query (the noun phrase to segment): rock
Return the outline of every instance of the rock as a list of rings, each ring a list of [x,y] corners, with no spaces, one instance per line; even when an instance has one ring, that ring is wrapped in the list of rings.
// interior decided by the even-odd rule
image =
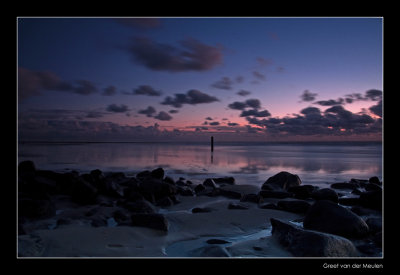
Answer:
[[[82,179],[78,179],[75,183],[73,187],[71,197],[74,202],[85,205],[88,204],[95,204],[97,201],[98,190],[93,186],[84,180]]]
[[[183,196],[195,196],[195,193],[193,189],[187,186],[182,186],[184,187],[178,186],[177,191],[177,193]]]
[[[162,180],[165,182],[170,184],[175,185],[175,182],[171,177],[167,176]]]
[[[169,224],[167,219],[161,214],[154,213],[150,214],[135,213],[137,214],[131,214],[132,225],[135,226],[145,227],[158,230],[164,231],[168,231]]]
[[[381,183],[378,177],[374,176],[375,177],[371,177],[369,180],[369,183],[377,184],[378,185],[382,185],[382,181]]]
[[[121,210],[123,209],[119,209],[115,211],[114,212],[112,215],[116,222],[119,224],[127,222],[129,219],[129,214],[125,211]]]
[[[204,186],[215,188],[219,188],[218,187],[214,181],[213,179],[209,178],[207,178],[203,183]]]
[[[382,218],[377,218],[371,217],[366,220],[366,224],[368,225],[370,231],[369,232],[373,234],[375,234],[382,231]]]
[[[264,198],[277,198],[281,199],[285,198],[289,198],[293,196],[293,194],[285,191],[275,191],[265,190],[261,190],[259,193],[260,196]]]
[[[176,194],[177,190],[176,186],[165,182],[161,180],[152,178],[146,178],[139,182],[139,192],[147,199],[152,202],[158,200],[162,198],[171,196]],[[153,199],[154,196],[154,200]]]
[[[220,239],[210,239],[206,241],[208,244],[224,244],[231,243],[231,242]]]
[[[284,171],[283,171],[279,173],[267,179],[267,180],[262,186],[262,190],[268,190],[272,191],[276,190],[279,191],[283,191],[281,190],[287,191],[290,187],[297,186],[301,185],[301,181],[299,177],[297,175]]]
[[[55,204],[51,201],[49,200],[39,199],[21,198],[19,199],[18,200],[18,217],[23,218],[23,217],[31,219],[37,219],[48,218],[56,215],[56,209]]]
[[[212,211],[212,209],[211,208],[203,207],[205,208],[196,207],[192,209],[192,213],[207,213]]]
[[[324,233],[302,229],[302,228],[289,224],[273,218],[271,218],[272,232],[272,236],[278,240],[278,242],[296,257],[349,257],[358,256],[357,251],[352,242],[342,237]]]
[[[244,195],[257,193],[259,189],[257,186],[253,185],[226,185],[219,188],[218,188],[220,196],[221,195],[230,198],[237,199],[241,199]]]
[[[249,207],[245,205],[236,203],[229,203],[228,208],[228,209],[241,210],[245,210],[249,209]]]
[[[234,185],[235,183],[235,179],[232,177],[221,177],[219,178],[212,178],[213,181],[217,184],[227,184]]]
[[[240,202],[251,202],[256,203],[258,204],[263,202],[263,197],[257,194],[246,194],[241,197]]]
[[[312,193],[315,189],[315,187],[311,185],[301,185],[299,186],[293,186],[288,189],[288,192],[293,193],[295,198],[300,199],[305,199],[310,198]]]
[[[189,252],[189,256],[194,257],[230,257],[230,255],[224,247],[216,245],[212,245],[214,246],[206,246],[195,249]]]
[[[170,197],[164,197],[164,198],[157,200],[156,205],[162,207],[168,207],[173,205],[174,204]]]
[[[379,185],[374,183],[369,183],[364,186],[364,187],[366,191],[381,191],[382,189],[383,188]]]
[[[342,236],[348,238],[362,238],[366,236],[369,230],[368,226],[361,217],[358,216],[349,210],[339,205],[327,200],[321,200],[315,202],[309,209],[304,219],[303,225],[305,229],[315,230],[323,232]]]
[[[364,192],[360,194],[360,205],[364,207],[373,209],[378,210],[382,210],[382,190],[378,190],[374,191],[370,191]]]
[[[310,206],[310,205],[308,202],[300,200],[282,200],[277,203],[277,205],[278,209],[294,213],[306,213],[308,210]]]
[[[162,180],[164,177],[164,173],[165,175],[163,168],[159,168],[155,169],[150,172],[150,176],[154,178]]]
[[[351,207],[351,211],[359,216],[371,216],[380,215],[380,212],[376,210],[371,209],[362,207],[358,205]]]
[[[351,206],[358,205],[360,201],[359,198],[355,197],[351,197],[349,198],[339,198],[338,202],[340,205]]]
[[[206,190],[206,187],[202,184],[198,184],[194,189],[194,190],[196,193],[197,194],[198,194]]]
[[[357,183],[348,183],[345,182],[341,183],[335,183],[331,184],[331,188],[338,189],[353,189],[358,188],[361,186]]]
[[[123,205],[126,209],[133,213],[138,213],[147,214],[156,213],[156,209],[155,208],[149,201],[145,200],[137,200],[139,201],[131,202],[125,202]]]
[[[327,188],[321,188],[323,189],[319,189],[312,192],[311,197],[316,200],[328,200],[337,203],[338,201],[338,194],[333,189]]]
[[[354,188],[356,189],[352,189],[354,190],[350,193],[356,195],[359,195],[363,192],[358,188]]]
[[[143,179],[147,178],[151,176],[151,172],[147,170],[143,171],[142,171],[137,174],[136,173],[136,178],[139,179]]]
[[[34,177],[36,173],[36,169],[33,161],[27,160],[28,161],[23,161],[19,163],[18,168],[18,176],[24,179],[34,178],[32,177]]]

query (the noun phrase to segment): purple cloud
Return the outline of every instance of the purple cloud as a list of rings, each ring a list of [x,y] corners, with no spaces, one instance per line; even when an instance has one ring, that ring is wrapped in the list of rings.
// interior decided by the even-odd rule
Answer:
[[[127,106],[123,104],[119,105],[113,104],[109,104],[111,105],[108,105],[106,109],[108,112],[117,113],[123,113],[129,111],[128,107]]]
[[[175,94],[174,97],[169,97],[171,96],[166,97],[163,102],[160,103],[164,105],[169,105],[173,106],[177,108],[181,108],[183,104],[187,104],[194,105],[198,104],[211,103],[219,100],[218,98],[214,97],[200,91],[192,89],[193,90],[189,90],[186,94]]]
[[[156,116],[153,117],[156,119],[164,121],[168,121],[172,119],[172,116],[171,116],[167,113],[163,111],[159,112]]]

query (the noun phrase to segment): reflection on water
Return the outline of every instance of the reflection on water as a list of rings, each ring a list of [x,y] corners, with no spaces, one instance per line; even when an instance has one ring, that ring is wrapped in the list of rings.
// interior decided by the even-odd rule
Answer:
[[[142,170],[163,167],[169,175],[184,176],[191,178],[203,179],[208,176],[221,175],[230,175],[235,177],[239,183],[248,183],[249,180],[261,184],[269,177],[281,171],[287,171],[298,174],[304,182],[325,182],[355,178],[368,178],[372,176],[382,177],[382,151],[381,144],[353,144],[349,145],[341,144],[275,144],[246,146],[240,145],[217,145],[212,154],[209,145],[188,145],[153,143],[101,143],[87,144],[23,144],[18,146],[19,161],[30,159],[34,161],[38,169],[49,169],[61,171],[68,169],[82,171],[87,171],[98,168],[104,171],[121,171],[135,173]]]

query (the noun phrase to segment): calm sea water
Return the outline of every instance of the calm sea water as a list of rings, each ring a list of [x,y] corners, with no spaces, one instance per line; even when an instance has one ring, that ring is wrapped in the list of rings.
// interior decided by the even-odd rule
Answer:
[[[234,176],[237,184],[253,184],[259,186],[269,177],[281,171],[286,171],[299,175],[304,184],[328,184],[340,181],[348,181],[352,178],[367,179],[373,176],[377,176],[382,180],[383,165],[382,160],[382,143],[352,143],[286,143],[254,144],[232,143],[216,144],[212,154],[209,144],[146,143],[45,143],[35,144],[31,143],[19,144],[18,149],[18,162],[25,160],[32,160],[38,169],[46,169],[64,172],[74,170],[81,172],[87,172],[93,169],[99,169],[105,172],[112,171],[119,171],[124,172],[129,176],[141,171],[163,167],[167,174],[177,180],[180,176],[198,183],[208,177],[227,176]]]

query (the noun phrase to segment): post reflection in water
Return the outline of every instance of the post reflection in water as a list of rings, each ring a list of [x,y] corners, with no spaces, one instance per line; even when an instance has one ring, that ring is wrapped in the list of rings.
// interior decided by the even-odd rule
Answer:
[[[380,144],[354,145],[314,145],[292,144],[254,145],[218,145],[218,154],[214,157],[214,152],[210,152],[209,144],[190,144],[186,145],[178,144],[144,143],[116,143],[114,144],[60,144],[56,145],[36,144],[28,144],[20,145],[18,149],[19,157],[18,161],[33,160],[38,169],[89,171],[93,169],[100,169],[104,171],[117,171],[135,173],[139,171],[163,167],[170,176],[186,173],[188,179],[194,176],[201,178],[217,175],[230,175],[236,178],[252,176],[258,183],[263,182],[269,177],[281,171],[286,171],[298,174],[302,180],[320,181],[324,182],[341,178],[348,181],[352,178],[368,178],[372,176],[382,177],[382,149]]]

